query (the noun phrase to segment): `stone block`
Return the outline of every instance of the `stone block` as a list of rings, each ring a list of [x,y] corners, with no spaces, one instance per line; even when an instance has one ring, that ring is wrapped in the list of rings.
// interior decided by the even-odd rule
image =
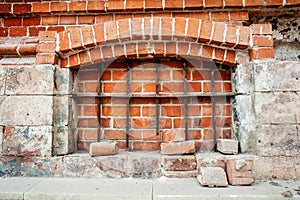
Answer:
[[[297,176],[297,170],[299,175],[299,165],[296,165],[298,164],[300,159],[299,155],[295,157],[280,156],[276,157],[270,157],[256,156],[253,160],[253,172],[255,176],[255,178],[260,180],[273,179],[280,179],[284,180],[299,179],[299,176]]]
[[[2,150],[3,138],[3,128],[4,127],[0,126],[0,156],[2,154]]]
[[[171,155],[180,154],[186,154],[195,153],[195,142],[193,141],[185,141],[183,142],[178,142],[162,143],[161,146],[161,154]]]
[[[15,94],[53,94],[54,78],[54,71],[52,65],[37,65],[33,66],[12,67],[7,69],[6,76],[5,94],[10,94],[8,95]]]
[[[21,157],[11,156],[4,156],[0,155],[0,177],[3,176],[7,175],[8,176],[17,176],[19,172],[19,158]]]
[[[299,147],[300,143],[298,131],[296,125],[288,124],[283,124],[279,125],[261,125],[257,126],[257,140],[256,138],[257,146],[257,155],[264,156],[295,156],[299,155],[300,151]]]
[[[133,167],[133,177],[138,178],[158,178],[160,177],[162,173],[161,168],[161,164],[160,155],[157,153],[138,153],[129,157]]]
[[[96,177],[103,177],[103,175],[100,170],[96,159],[95,159],[88,154],[72,154],[64,156],[63,165],[63,176],[68,177],[91,177],[95,178]]]
[[[191,156],[188,155],[184,156],[164,156],[163,159],[163,164],[164,170],[169,171],[192,171],[196,169],[196,166],[197,164],[195,156]]]
[[[24,126],[6,126],[4,131],[3,142],[3,155],[24,156],[45,156],[49,157],[52,153],[52,126],[36,126],[32,127]]]
[[[300,97],[298,93],[292,92],[274,92],[270,93],[255,93],[255,111],[256,115],[257,123],[264,124],[283,124],[290,123],[294,124],[300,122],[300,106],[296,106],[300,104]]]
[[[229,139],[218,139],[217,144],[217,150],[222,153],[225,154],[238,154],[238,142],[237,140]]]
[[[4,95],[5,84],[6,76],[6,68],[0,67],[0,96]]]
[[[249,94],[252,89],[252,84],[253,86],[252,79],[252,65],[248,64],[238,64],[235,72],[233,78],[233,80],[235,84],[235,89],[237,93],[244,94]]]
[[[197,177],[197,178],[199,182],[202,186],[207,186],[212,187],[217,186],[228,186],[227,177],[226,179],[226,174],[223,168],[219,167],[201,167],[200,169],[200,173]]]
[[[185,139],[185,134],[184,130],[180,129],[171,129],[169,130],[163,130],[162,133],[162,138],[163,142],[169,142],[184,141]]]
[[[113,142],[95,142],[90,144],[90,155],[93,156],[97,156],[110,155],[117,154],[118,152],[118,148],[117,143]]]
[[[254,183],[254,175],[252,171],[253,165],[253,160],[250,158],[248,158],[244,157],[246,158],[234,159],[227,159],[226,164],[227,168],[227,172],[228,180],[229,184],[234,185],[240,186],[245,185],[250,185]]]
[[[72,108],[71,102],[72,104],[72,99],[68,96],[54,96],[53,99],[53,113],[54,111],[53,118],[53,122],[55,126],[65,126],[69,124],[69,115],[70,109],[68,108]]]
[[[0,118],[0,125],[33,125],[48,126],[52,125],[53,111],[53,96],[9,96],[5,97],[1,96],[0,99],[0,111],[1,109]]]
[[[72,134],[73,131],[67,126],[61,126],[57,127],[53,127],[53,154],[56,155],[63,155],[74,152],[75,147],[75,143],[76,139],[74,135],[75,134]]]
[[[255,81],[255,91],[300,91],[300,62],[286,61],[279,61],[271,61],[259,63],[254,63],[254,67],[255,75],[254,79]]]
[[[54,90],[54,94],[58,94],[63,95],[72,94],[72,84],[73,80],[72,77],[72,72],[67,68],[62,68],[58,66],[58,67],[55,68],[55,81],[54,79],[55,85]]]

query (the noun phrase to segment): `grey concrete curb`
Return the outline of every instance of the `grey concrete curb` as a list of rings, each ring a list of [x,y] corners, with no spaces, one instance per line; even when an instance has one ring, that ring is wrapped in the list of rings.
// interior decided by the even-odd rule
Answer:
[[[156,180],[132,179],[104,179],[70,178],[32,178],[14,177],[12,178],[0,178],[0,200],[15,199],[32,200],[69,199],[83,199],[90,200],[94,199],[109,200],[119,200],[123,199],[132,200],[159,200],[174,199],[179,200],[187,199],[191,200],[206,199],[221,199],[225,200],[234,199],[239,199],[243,200],[252,199],[274,200],[281,199],[300,199],[300,196],[295,189],[300,189],[300,181],[273,181],[257,182],[251,186],[238,187],[234,186],[214,188],[201,187],[195,178],[186,179],[168,178],[163,177]],[[283,197],[285,195],[290,197]]]

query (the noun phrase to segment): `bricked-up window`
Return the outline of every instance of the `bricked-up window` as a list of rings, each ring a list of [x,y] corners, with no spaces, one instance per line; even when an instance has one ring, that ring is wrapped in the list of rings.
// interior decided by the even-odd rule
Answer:
[[[217,66],[213,63],[199,60],[188,60],[175,59],[145,60],[131,60],[115,61],[111,63],[101,63],[88,67],[83,67],[77,72],[76,91],[74,97],[76,103],[77,123],[77,138],[78,150],[88,151],[90,142],[109,140],[117,141],[119,148],[133,150],[159,150],[161,142],[194,140],[198,149],[212,148],[213,140],[217,138],[231,138],[231,129],[232,119],[231,104],[232,88],[230,67],[224,66]]]

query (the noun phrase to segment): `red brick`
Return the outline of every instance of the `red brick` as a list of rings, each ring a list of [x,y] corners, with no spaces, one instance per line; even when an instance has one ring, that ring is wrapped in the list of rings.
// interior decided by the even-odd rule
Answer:
[[[16,26],[21,26],[22,24],[22,19],[20,18],[6,18],[8,19],[4,19],[4,26],[9,26],[7,27]]]
[[[137,40],[142,39],[143,35],[142,30],[142,19],[140,18],[135,19],[135,18],[131,20],[131,34],[132,40]],[[156,27],[155,24],[155,22],[153,22],[153,26]],[[154,18],[154,21],[157,21],[157,18]],[[153,32],[152,34],[154,35]],[[146,33],[145,35],[147,35]]]
[[[123,41],[130,40],[130,21],[127,19],[122,19],[124,20],[120,20],[118,21],[119,35],[120,40]]]
[[[224,64],[232,65],[234,64],[236,60],[236,56],[235,51],[229,50],[226,51],[226,57],[225,55],[226,59],[224,60]]]
[[[300,5],[300,4],[299,0],[286,0],[286,5]]]
[[[63,12],[67,12],[67,3],[65,2],[51,2],[50,7],[52,13]]]
[[[225,0],[225,7],[243,7],[243,3],[242,0]]]
[[[145,9],[148,10],[158,10],[162,9],[162,1],[160,0],[146,0],[145,3]]]
[[[104,134],[105,139],[114,140],[125,140],[126,138],[126,131],[124,130],[125,131],[121,130],[106,130],[105,129]]]
[[[78,16],[78,24],[94,24],[95,22],[95,17],[94,16],[90,16],[84,15],[82,16]]]
[[[58,23],[58,16],[43,16],[42,19],[42,25],[57,25]]]
[[[247,7],[260,6],[264,6],[264,0],[245,0],[245,6]]]
[[[254,49],[250,50],[250,60],[260,59],[269,58],[274,58],[274,48],[268,47],[264,47],[266,48],[262,48]]]
[[[80,31],[79,29],[75,29],[71,31],[70,30],[70,34],[71,48],[74,50],[81,49],[82,47],[81,40],[82,40]]]
[[[188,24],[188,28],[186,38],[186,40],[195,41],[197,41],[199,36],[199,20],[197,19],[189,19]]]
[[[235,46],[237,42],[237,39],[236,26],[228,24],[227,27],[226,37],[225,41],[225,45],[231,47]]]
[[[160,147],[161,143],[159,142],[134,142],[133,145],[133,149],[131,150],[140,151],[156,151],[160,149]]]
[[[107,11],[119,11],[124,10],[124,2],[126,1],[114,0],[108,0],[106,6]]]
[[[51,31],[60,32],[65,31],[65,27],[63,26],[49,26],[47,29],[47,31]]]
[[[84,114],[83,112],[84,116],[98,116],[99,110],[98,106],[83,106]]]
[[[184,130],[180,129],[173,129],[169,130],[163,130],[162,133],[162,138],[163,142],[169,142],[180,141],[184,141],[185,139],[185,134]]]
[[[87,11],[90,12],[95,12],[99,13],[97,12],[105,11],[104,8],[104,1],[100,0],[102,1],[88,1]]]
[[[165,9],[183,9],[183,0],[165,0]]]
[[[117,30],[116,22],[114,21],[109,22],[105,23],[106,27],[105,25],[106,33],[106,41],[113,42],[111,41],[116,41],[118,39]]]
[[[212,59],[213,51],[213,47],[209,46],[206,46],[206,45],[202,47],[202,53],[201,57],[205,59],[209,59],[208,60]]]
[[[118,152],[118,148],[117,143],[102,142],[99,142],[95,143],[91,143],[90,148],[90,152],[91,156],[97,156],[110,155],[117,154]]]
[[[8,28],[1,28],[0,26],[0,37],[7,37],[8,35]]]
[[[201,1],[197,0],[198,1],[192,0],[185,0],[185,8],[194,9],[198,9],[203,7],[203,2],[200,0]]]
[[[40,53],[55,52],[56,44],[55,42],[51,42],[49,43],[39,43],[38,47],[37,48],[37,52]]]
[[[50,3],[48,2],[33,2],[32,5],[32,13],[50,13]]]
[[[59,38],[60,52],[68,52],[70,50],[69,37],[69,32],[65,31],[59,33]]]
[[[79,55],[78,54],[74,54],[74,55],[69,56],[69,63],[70,67],[78,67],[80,64]]]
[[[126,84],[124,83],[117,83],[113,82],[111,83],[105,83],[104,86],[104,92],[111,93],[115,92],[118,93],[126,92]]]
[[[82,33],[83,43],[84,47],[88,47],[95,46],[94,36],[93,33],[92,26],[85,26],[81,28]]]
[[[86,11],[86,1],[71,1],[69,4],[69,11],[72,12],[79,12]]]
[[[144,2],[143,0],[127,0],[126,3],[126,10],[135,10],[133,11],[139,10],[143,10],[143,6]]]
[[[248,27],[240,27],[239,32],[239,39],[237,47],[240,48],[247,48],[249,46],[250,40],[250,28]]]
[[[223,0],[217,0],[213,1],[209,0],[205,0],[204,7],[207,8],[209,7],[212,8],[222,7],[223,5]]]
[[[197,164],[195,156],[167,156],[169,157],[165,157],[163,162],[163,166],[166,171],[191,171],[196,169],[196,166]]]
[[[112,14],[104,14],[106,15],[103,14],[101,15],[96,16],[96,22],[97,24],[102,22],[113,21],[114,17]]]
[[[252,34],[263,35],[265,34],[272,35],[273,31],[272,33],[272,25],[270,24],[253,24],[249,27],[252,29]]]
[[[282,6],[283,6],[283,0],[266,0],[266,6],[268,7],[272,7],[277,6],[275,7]]]
[[[229,21],[229,17],[228,12],[212,12],[211,15],[211,19],[212,21],[216,21],[220,22]]]
[[[54,53],[50,54],[37,54],[36,57],[36,63],[39,64],[57,64],[58,62],[58,58],[56,54]]]
[[[11,13],[11,8],[12,4],[1,4],[0,14],[6,14]]]
[[[11,37],[20,36],[26,36],[27,34],[27,28],[19,27],[14,27],[9,29],[9,34]]]
[[[102,56],[101,53],[100,48],[93,48],[90,52],[91,58],[93,62],[100,62],[98,61],[102,60]]]
[[[230,14],[230,20],[239,21],[245,21],[249,20],[249,16],[248,11],[231,11]]]
[[[274,46],[273,39],[272,35],[266,36],[262,36],[254,35],[253,38],[253,44],[254,46],[265,47],[272,47]]]
[[[93,140],[91,141],[95,140],[93,141],[97,140],[98,134],[98,130],[96,129],[92,129],[94,130],[85,130],[84,132],[84,136],[86,137],[83,137],[87,140]]]
[[[213,37],[211,43],[214,44],[218,45],[222,44],[225,38],[224,39],[225,23],[219,22],[215,22],[214,25],[214,30]]]
[[[166,143],[162,143],[161,146],[161,154],[166,155],[184,154],[196,153],[195,152],[195,142],[191,141],[183,141],[185,142],[180,142]]]
[[[30,13],[31,11],[31,4],[14,4],[13,7],[13,13],[16,14],[23,14]]]
[[[202,20],[200,32],[200,35],[199,42],[203,42],[205,43],[210,41],[212,29],[212,22],[208,20]]]
[[[189,13],[191,14],[191,18],[195,18],[205,20],[210,20],[210,17],[209,12],[191,12],[193,13]]]
[[[90,57],[89,57],[87,52],[85,50],[84,52],[80,52],[79,54],[79,58],[81,65],[91,63],[91,61]]]
[[[60,24],[64,24],[68,25],[72,24],[76,24],[76,17],[74,16],[60,16]]]
[[[104,43],[104,24],[97,24],[93,26],[94,31],[95,35],[96,44],[98,45]]]
[[[175,25],[174,34],[173,38],[182,39],[185,37],[185,18],[176,18],[175,21]]]
[[[23,18],[23,25],[26,26],[31,26],[40,25],[41,23],[41,17],[34,17],[30,18]]]
[[[172,22],[172,18],[162,18],[161,24],[162,30],[161,28],[161,33],[162,39],[171,39],[172,35],[172,31],[173,27]]]
[[[247,157],[243,158],[237,158],[229,159],[226,161],[227,171],[228,180],[231,185],[236,185],[240,186],[245,185],[251,185],[254,181],[254,174],[252,173],[253,161],[251,158],[245,158]]]

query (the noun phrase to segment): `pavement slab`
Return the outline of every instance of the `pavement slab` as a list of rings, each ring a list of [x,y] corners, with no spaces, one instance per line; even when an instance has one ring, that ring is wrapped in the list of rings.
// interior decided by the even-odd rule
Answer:
[[[152,200],[152,180],[132,179],[93,179],[71,178],[48,178],[24,194],[24,200],[47,200],[54,199],[58,200],[62,199],[66,200],[70,199],[74,200],[78,199],[83,200],[91,200],[95,199],[108,200],[119,200],[123,199],[132,200]]]
[[[13,200],[20,199],[24,199],[24,193],[32,188],[43,180],[42,178],[29,178],[14,177],[10,178],[0,178],[0,200],[8,199]]]

